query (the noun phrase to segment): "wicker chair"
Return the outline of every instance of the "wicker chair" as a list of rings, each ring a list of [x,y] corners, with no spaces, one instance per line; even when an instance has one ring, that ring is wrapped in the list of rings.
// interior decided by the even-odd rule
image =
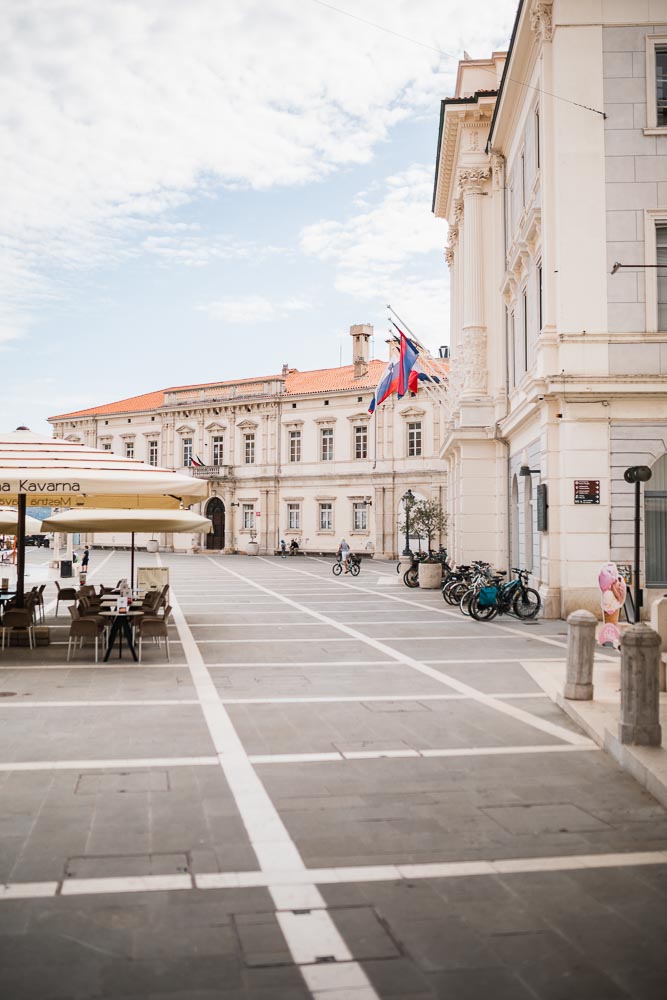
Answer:
[[[171,608],[168,604],[165,608],[164,614],[160,616],[156,615],[145,614],[139,619],[137,624],[138,644],[138,658],[141,663],[142,657],[142,644],[144,638],[153,640],[161,648],[162,639],[165,639],[165,644],[167,661],[170,662],[168,630],[168,621],[171,614]]]
[[[27,608],[17,608],[6,611],[1,625],[2,633],[1,647],[4,651],[7,632],[18,631],[27,631],[29,646],[31,649],[35,647],[34,627],[32,611]]]
[[[57,591],[56,616],[58,616],[59,604],[62,601],[67,601],[76,602],[77,598],[77,593],[75,587],[68,587],[62,588],[59,583],[55,580]]]

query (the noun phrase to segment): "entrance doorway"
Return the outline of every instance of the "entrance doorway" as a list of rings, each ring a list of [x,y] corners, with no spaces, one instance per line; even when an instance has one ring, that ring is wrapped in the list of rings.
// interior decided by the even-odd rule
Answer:
[[[222,550],[224,546],[225,522],[225,507],[223,502],[217,497],[213,497],[208,503],[206,509],[206,516],[211,519],[213,527],[213,532],[206,535],[206,549]]]

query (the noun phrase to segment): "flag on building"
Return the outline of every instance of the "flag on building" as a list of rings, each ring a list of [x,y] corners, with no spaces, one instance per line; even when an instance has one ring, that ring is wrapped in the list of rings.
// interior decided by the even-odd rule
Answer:
[[[400,400],[409,390],[408,382],[410,374],[416,364],[418,357],[418,351],[416,347],[405,335],[398,327],[400,336],[399,368],[397,394]]]
[[[408,391],[412,393],[418,393],[418,382],[429,382],[439,384],[441,378],[423,371],[421,364],[417,361],[410,372],[408,378]]]
[[[374,395],[368,408],[368,412],[372,414],[378,406],[388,398],[388,396],[397,390],[398,382],[398,372],[396,366],[392,360],[386,367],[376,388]]]

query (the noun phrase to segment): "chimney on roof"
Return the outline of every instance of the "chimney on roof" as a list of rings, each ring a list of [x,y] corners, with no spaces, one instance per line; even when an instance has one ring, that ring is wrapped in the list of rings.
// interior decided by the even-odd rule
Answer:
[[[367,374],[370,351],[370,340],[373,335],[374,329],[372,325],[368,324],[359,324],[350,326],[350,334],[353,340],[353,350],[354,378],[361,378]]]
[[[282,368],[282,376],[285,377],[288,375],[289,371],[289,367],[288,363],[283,363]]]
[[[442,359],[448,359],[450,355],[450,349],[448,345],[444,345],[439,347],[439,357]]]

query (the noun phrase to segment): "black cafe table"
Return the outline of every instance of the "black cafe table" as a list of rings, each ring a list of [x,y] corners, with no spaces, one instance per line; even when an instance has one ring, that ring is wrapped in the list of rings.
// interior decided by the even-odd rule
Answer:
[[[129,649],[135,662],[139,660],[134,646],[132,634],[131,619],[141,617],[144,612],[130,610],[120,612],[116,610],[99,611],[100,616],[113,619],[107,647],[104,658],[104,662],[108,661],[117,637],[118,639],[118,657],[122,658],[123,636],[125,637]]]

